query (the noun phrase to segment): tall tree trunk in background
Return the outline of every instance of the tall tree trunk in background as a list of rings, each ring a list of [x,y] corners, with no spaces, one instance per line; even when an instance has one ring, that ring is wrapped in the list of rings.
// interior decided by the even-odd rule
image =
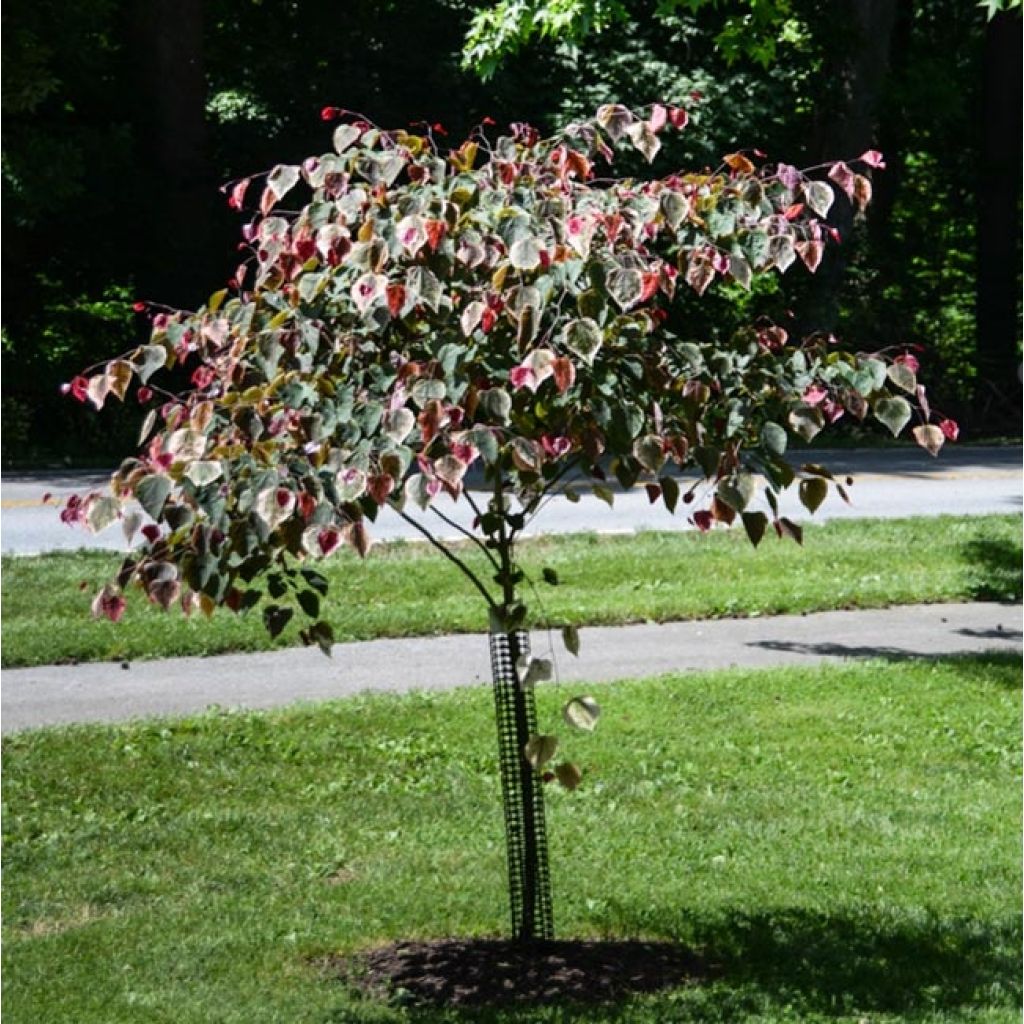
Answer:
[[[977,177],[977,353],[980,378],[979,412],[990,419],[983,426],[996,429],[1010,425],[1013,430],[1019,427],[1020,378],[1017,346],[1020,330],[1018,314],[1020,259],[1020,183],[1022,121],[1020,99],[1022,68],[1021,18],[1017,13],[999,13],[988,24],[984,43],[982,133],[980,161]]]
[[[213,263],[209,245],[212,205],[217,197],[207,156],[205,114],[206,90],[203,60],[203,0],[137,0],[131,11],[131,35],[134,41],[136,102],[139,106],[138,135],[145,163],[153,169],[148,191],[152,198],[150,223],[139,225],[142,244],[139,285],[144,295],[173,305],[194,306],[217,280],[209,277]],[[146,292],[147,284],[159,288],[159,295]]]
[[[823,92],[839,97],[837,102],[822,109],[817,135],[818,159],[853,158],[876,145],[879,104],[889,67],[897,13],[898,0],[843,0],[834,5],[832,16],[844,30],[824,71]],[[806,329],[834,329],[839,313],[839,295],[847,261],[844,247],[828,246],[826,259],[816,277],[802,318]],[[853,224],[853,207],[840,194],[828,219],[844,240],[849,238]]]

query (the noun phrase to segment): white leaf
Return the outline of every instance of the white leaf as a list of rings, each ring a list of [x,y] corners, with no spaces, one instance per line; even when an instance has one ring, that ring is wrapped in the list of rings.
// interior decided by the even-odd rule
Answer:
[[[513,243],[509,250],[509,258],[514,268],[522,270],[534,270],[540,263],[541,244],[538,239],[532,236],[527,236]]]
[[[587,696],[575,697],[563,706],[563,719],[571,726],[587,731],[593,731],[600,714],[600,707],[592,697]]]
[[[270,173],[267,180],[268,187],[278,201],[299,182],[299,167],[294,165],[277,165]]]
[[[217,480],[222,474],[222,468],[219,461],[210,460],[208,461],[197,461],[192,463],[185,472],[185,476],[198,486],[203,486]]]
[[[820,217],[826,217],[834,200],[834,193],[832,187],[824,181],[810,181],[803,184],[803,191],[808,206]]]
[[[120,510],[120,502],[114,497],[98,497],[90,501],[86,517],[86,523],[91,532],[98,533],[115,521]]]

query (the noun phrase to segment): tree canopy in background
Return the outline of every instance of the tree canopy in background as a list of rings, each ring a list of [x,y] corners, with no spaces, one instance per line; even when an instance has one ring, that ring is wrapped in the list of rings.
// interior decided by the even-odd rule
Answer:
[[[802,331],[827,326],[866,346],[912,345],[939,402],[975,435],[1015,429],[1018,404],[1020,17],[950,0],[816,3],[805,0],[640,0],[610,4],[579,0],[512,1],[526,35],[503,60],[473,54],[474,36],[491,6],[448,0],[273,4],[255,0],[95,0],[70,6],[50,0],[12,0],[4,7],[3,164],[6,305],[3,338],[4,461],[122,450],[133,441],[139,415],[131,408],[110,409],[99,420],[60,398],[59,387],[85,364],[125,349],[148,332],[147,317],[131,309],[138,299],[193,306],[234,271],[234,220],[219,185],[315,147],[325,104],[365,111],[383,124],[426,122],[458,138],[484,117],[550,126],[613,100],[636,106],[660,99],[684,103],[694,121],[663,159],[697,167],[755,138],[774,154],[810,163],[826,155],[880,148],[889,159],[868,218],[834,223],[845,239],[838,255],[785,302],[769,280],[749,294],[736,287],[672,314],[710,340],[763,311]],[[590,32],[600,19],[629,23]]]

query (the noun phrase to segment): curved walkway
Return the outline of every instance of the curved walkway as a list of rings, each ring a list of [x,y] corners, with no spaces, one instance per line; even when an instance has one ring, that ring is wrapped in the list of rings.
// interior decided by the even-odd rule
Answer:
[[[416,689],[447,689],[489,681],[488,644],[481,634],[375,641],[336,645],[331,660],[315,649],[122,663],[100,663],[4,670],[2,684],[2,728],[4,732],[58,724],[120,721],[143,717],[190,714],[214,705],[252,709],[338,698],[369,690],[400,692]],[[998,650],[1022,654],[1022,607],[1008,604],[974,603],[950,605],[920,605],[868,611],[841,611],[762,618],[715,620],[582,629],[580,658],[566,654],[556,633],[535,632],[532,638],[535,654],[546,657],[552,647],[561,681],[605,681],[685,670],[824,663],[851,658],[905,658]]]

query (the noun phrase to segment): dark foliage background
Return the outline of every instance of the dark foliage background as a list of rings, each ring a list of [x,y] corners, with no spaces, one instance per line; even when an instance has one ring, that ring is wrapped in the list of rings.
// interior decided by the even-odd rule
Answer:
[[[716,164],[718,155],[747,145],[796,164],[857,155],[870,144],[886,152],[889,168],[876,178],[876,200],[866,222],[838,225],[848,237],[840,258],[813,279],[799,271],[750,295],[727,287],[679,311],[693,336],[729,331],[739,320],[767,312],[794,329],[835,328],[857,345],[921,345],[922,375],[942,412],[960,419],[969,438],[1019,430],[1020,158],[1020,18],[1015,12],[987,21],[983,11],[960,0],[841,0],[828,4],[794,0],[789,6],[800,31],[783,41],[767,67],[747,57],[727,62],[716,43],[730,4],[666,13],[652,0],[630,3],[630,24],[589,38],[578,46],[538,46],[513,59],[485,84],[459,67],[463,37],[477,4],[467,0],[357,0],[353,2],[245,0],[8,0],[3,11],[3,159],[4,279],[2,411],[3,458],[6,465],[55,460],[110,463],[133,444],[137,417],[132,407],[112,407],[99,416],[59,395],[59,385],[86,365],[127,348],[146,333],[146,319],[130,309],[137,298],[187,307],[198,305],[233,273],[238,221],[217,189],[223,181],[329,148],[329,130],[318,113],[328,103],[362,111],[384,127],[439,120],[455,140],[482,118],[526,120],[547,128],[607,101],[680,100],[693,111],[693,126],[657,166]]]

